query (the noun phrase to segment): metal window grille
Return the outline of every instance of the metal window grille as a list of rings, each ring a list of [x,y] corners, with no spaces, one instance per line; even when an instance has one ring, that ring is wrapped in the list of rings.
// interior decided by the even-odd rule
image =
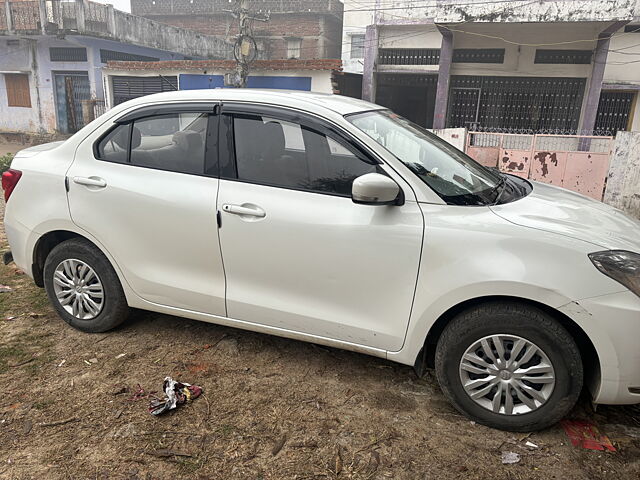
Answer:
[[[365,42],[365,35],[358,34],[351,36],[351,51],[350,58],[357,59],[364,58]]]
[[[634,25],[629,25],[625,26],[624,31],[626,33],[640,33],[640,24],[636,24]]]
[[[602,91],[599,102],[594,133],[597,135],[614,135],[618,131],[627,131],[630,118],[635,95],[637,95],[633,92]]]
[[[491,63],[500,64],[504,63],[505,49],[455,49],[453,53],[453,63]]]
[[[569,133],[577,131],[586,80],[578,78],[490,77],[486,76],[452,76],[447,123],[449,127],[466,127],[472,129],[507,129],[511,131],[525,131],[531,133],[558,131]]]
[[[104,49],[100,49],[100,58],[102,63],[106,63],[109,61],[139,61],[148,62],[159,61],[159,58],[116,51]]]
[[[87,62],[87,55],[86,48],[80,47],[49,47],[50,61],[55,62]]]
[[[559,50],[537,49],[536,51],[534,63],[539,64],[591,64],[592,50]]]
[[[379,49],[379,64],[384,65],[438,65],[440,57],[440,49],[414,49],[395,48],[391,49]]]
[[[114,76],[112,86],[115,106],[126,101],[143,96],[163,92],[176,90],[178,85],[178,81],[176,76],[139,77],[127,76]]]

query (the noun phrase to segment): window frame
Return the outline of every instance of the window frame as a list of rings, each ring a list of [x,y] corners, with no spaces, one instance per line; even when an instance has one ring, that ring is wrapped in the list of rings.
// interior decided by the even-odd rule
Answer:
[[[287,59],[300,59],[302,56],[302,45],[303,39],[299,37],[287,37],[286,40],[286,45]],[[298,46],[292,48],[291,44],[295,42]],[[290,52],[294,52],[293,56]]]
[[[350,59],[363,59],[365,54],[366,39],[366,35],[363,33],[355,33],[350,35]],[[354,56],[354,50],[363,52],[361,56]],[[359,43],[354,44],[354,40],[357,38]]]
[[[351,195],[266,183],[238,178],[236,154],[234,124],[233,119],[235,115],[249,115],[272,118],[300,125],[331,138],[339,144],[347,148],[361,161],[376,166],[377,173],[389,176],[383,168],[384,162],[373,152],[348,132],[337,125],[314,115],[285,107],[236,103],[224,103],[221,108],[219,138],[221,139],[226,136],[226,141],[219,140],[219,152],[218,159],[220,167],[220,179],[249,184],[294,191],[311,194],[317,194],[350,199]],[[404,198],[404,193],[401,185],[399,185],[400,193],[399,198]]]
[[[112,125],[93,142],[92,151],[95,160],[115,164],[185,175],[199,176],[211,178],[219,178],[219,146],[220,102],[205,103],[199,102],[188,104],[164,104],[145,106],[127,113],[114,120]],[[203,169],[200,173],[181,172],[173,170],[141,165],[131,164],[131,140],[135,121],[157,116],[174,114],[178,115],[182,113],[194,113],[207,114],[207,130],[205,139]],[[101,142],[116,129],[123,126],[129,126],[126,162],[119,162],[100,157],[98,148]]]

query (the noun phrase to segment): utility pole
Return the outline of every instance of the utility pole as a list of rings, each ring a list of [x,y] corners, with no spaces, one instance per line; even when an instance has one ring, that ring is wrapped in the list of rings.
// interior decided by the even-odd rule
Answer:
[[[229,74],[224,81],[227,85],[245,89],[250,71],[250,65],[256,59],[258,51],[257,44],[253,35],[253,22],[256,21],[268,22],[269,18],[268,14],[253,14],[248,7],[248,0],[236,0],[236,7],[232,10],[225,10],[231,13],[233,17],[238,19],[239,23],[239,32],[234,47],[234,57],[236,61],[236,70],[234,74]]]

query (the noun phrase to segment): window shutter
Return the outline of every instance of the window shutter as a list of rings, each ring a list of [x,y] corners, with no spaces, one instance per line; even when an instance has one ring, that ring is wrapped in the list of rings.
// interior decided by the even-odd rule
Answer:
[[[13,107],[22,107],[31,108],[31,104],[28,74],[4,74],[8,101],[8,106]]]

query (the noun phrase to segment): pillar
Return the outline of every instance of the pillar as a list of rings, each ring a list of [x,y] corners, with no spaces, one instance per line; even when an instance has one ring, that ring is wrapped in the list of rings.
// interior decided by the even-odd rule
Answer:
[[[453,55],[453,33],[448,29],[438,26],[442,35],[442,39],[439,62],[438,80],[437,87],[433,126],[434,129],[442,129],[446,127],[446,119],[449,95],[450,71]]]
[[[582,130],[585,135],[592,135],[595,127],[597,113],[609,48],[611,35],[625,25],[629,21],[616,21],[600,33],[598,39],[592,63],[592,71],[582,119]]]
[[[362,99],[371,102],[375,102],[376,92],[376,84],[375,73],[378,55],[378,50],[379,30],[377,25],[370,25],[366,27],[364,60],[362,88]]]

